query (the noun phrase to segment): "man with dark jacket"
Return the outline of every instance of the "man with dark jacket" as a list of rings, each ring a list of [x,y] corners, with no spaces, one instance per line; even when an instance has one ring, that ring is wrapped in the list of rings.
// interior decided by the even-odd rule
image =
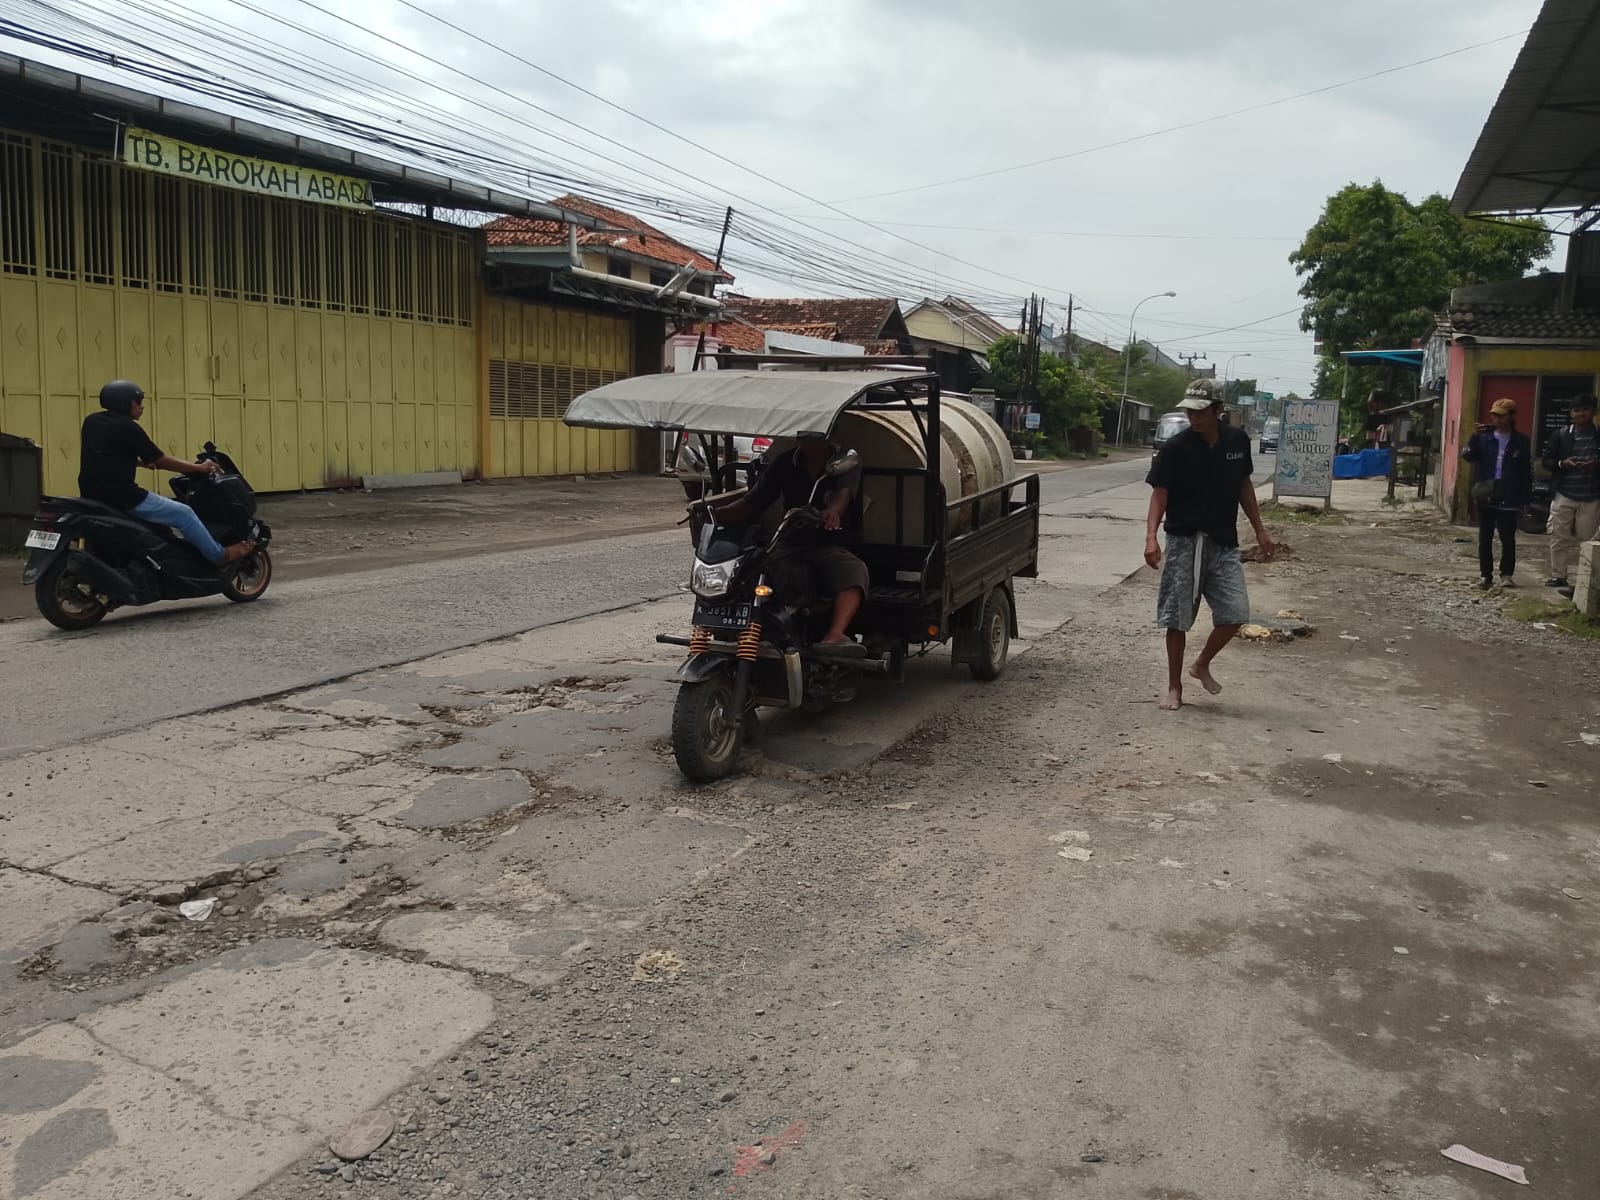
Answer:
[[[191,507],[147,491],[135,482],[139,466],[188,475],[221,472],[215,462],[194,462],[176,458],[158,449],[138,423],[144,411],[145,394],[140,386],[127,380],[113,380],[100,389],[101,410],[88,416],[82,425],[79,488],[82,497],[104,503],[147,523],[174,528],[206,560],[220,566],[236,562],[254,550],[255,542],[243,541],[227,547],[220,546]]]
[[[1472,437],[1462,451],[1462,460],[1474,465],[1472,495],[1479,517],[1480,590],[1489,590],[1494,584],[1493,541],[1497,531],[1501,540],[1500,581],[1503,587],[1515,587],[1516,537],[1519,512],[1532,496],[1532,451],[1529,436],[1516,430],[1516,402],[1508,398],[1496,399],[1490,409],[1492,424],[1478,424]]]
[[[1548,526],[1551,575],[1547,587],[1569,589],[1568,572],[1579,544],[1593,540],[1600,531],[1600,441],[1595,422],[1596,398],[1593,394],[1579,396],[1571,403],[1571,425],[1551,436],[1544,448],[1543,462],[1554,478]]]

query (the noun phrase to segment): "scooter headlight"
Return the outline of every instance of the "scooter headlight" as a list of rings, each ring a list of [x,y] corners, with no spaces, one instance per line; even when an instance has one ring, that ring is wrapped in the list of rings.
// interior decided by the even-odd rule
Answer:
[[[735,560],[719,563],[707,563],[696,559],[691,578],[691,589],[695,595],[703,599],[713,600],[722,598],[727,594],[740,560]]]

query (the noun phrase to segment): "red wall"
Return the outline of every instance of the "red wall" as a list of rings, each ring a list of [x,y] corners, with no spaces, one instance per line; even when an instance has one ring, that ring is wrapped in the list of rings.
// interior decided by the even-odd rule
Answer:
[[[1532,436],[1535,401],[1538,377],[1533,375],[1486,375],[1480,376],[1480,413],[1478,419],[1481,423],[1491,423],[1490,409],[1495,401],[1505,397],[1517,402],[1516,429]]]

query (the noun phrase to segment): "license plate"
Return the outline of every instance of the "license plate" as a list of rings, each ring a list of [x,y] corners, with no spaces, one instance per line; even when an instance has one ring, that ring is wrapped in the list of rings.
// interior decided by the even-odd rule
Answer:
[[[32,549],[53,550],[60,544],[61,533],[53,531],[32,530],[25,536],[25,546]]]
[[[750,604],[728,604],[716,605],[697,603],[692,621],[696,626],[713,629],[744,629],[750,624]]]

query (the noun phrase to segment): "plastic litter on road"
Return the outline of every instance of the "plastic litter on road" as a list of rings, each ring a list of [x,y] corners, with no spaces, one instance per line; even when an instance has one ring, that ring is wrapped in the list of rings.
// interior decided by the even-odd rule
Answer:
[[[199,922],[205,921],[212,913],[217,903],[216,898],[204,898],[181,903],[178,907],[179,913],[188,920]]]
[[[1460,1144],[1455,1144],[1441,1151],[1442,1155],[1450,1160],[1488,1172],[1522,1185],[1530,1185],[1523,1167],[1498,1160],[1472,1150]]]

